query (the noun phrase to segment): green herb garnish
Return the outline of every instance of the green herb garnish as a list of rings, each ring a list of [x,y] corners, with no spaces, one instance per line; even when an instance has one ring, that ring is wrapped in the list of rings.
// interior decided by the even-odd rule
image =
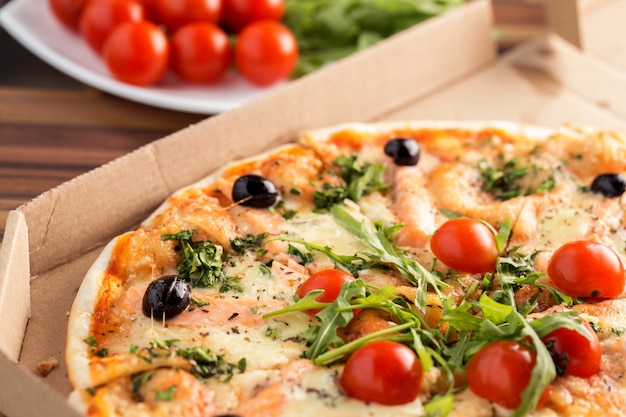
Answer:
[[[452,8],[464,4],[462,0],[303,0],[286,0],[284,22],[293,32],[298,42],[300,54],[296,70],[293,75],[298,76],[309,73],[328,63],[370,46],[385,38],[434,16],[438,15]]]
[[[328,183],[324,183],[320,189],[313,192],[314,203],[317,211],[329,210],[332,206],[340,203],[347,198],[356,202],[365,195],[377,190],[382,190],[388,187],[383,181],[384,165],[367,163],[360,165],[357,161],[356,156],[348,156],[342,155],[334,161],[333,166],[338,168],[338,175],[343,179],[343,185],[339,186],[333,186]]]
[[[263,241],[268,235],[267,231],[266,233],[256,234],[258,235],[248,234],[244,237],[240,237],[230,240],[231,246],[234,252],[238,254],[243,254],[247,250],[251,250],[256,251],[263,247]]]
[[[163,241],[172,240],[179,240],[182,259],[177,265],[177,269],[181,277],[190,282],[193,287],[214,287],[216,284],[225,280],[225,276],[223,270],[223,247],[207,241],[193,241],[192,236],[197,232],[194,230],[183,230],[175,234],[165,234],[161,237]]]

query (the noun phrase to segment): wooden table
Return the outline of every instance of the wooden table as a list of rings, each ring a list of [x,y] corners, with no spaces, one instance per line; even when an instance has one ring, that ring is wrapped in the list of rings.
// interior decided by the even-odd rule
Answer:
[[[116,98],[74,81],[43,62],[26,50],[0,29],[0,243],[2,238],[8,212],[44,192],[68,180],[152,141],[200,120],[208,116],[159,109]],[[542,0],[493,0],[500,46],[503,50],[543,30],[544,17]],[[0,0],[1,6],[7,0]]]

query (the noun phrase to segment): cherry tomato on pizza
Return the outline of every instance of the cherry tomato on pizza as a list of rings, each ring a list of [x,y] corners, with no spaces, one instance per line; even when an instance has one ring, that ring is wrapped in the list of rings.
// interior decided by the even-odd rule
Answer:
[[[80,15],[87,0],[48,0],[48,3],[53,13],[60,23],[61,23],[67,28],[71,30],[77,31],[78,29]]]
[[[122,23],[129,22],[136,22],[144,20],[144,10],[143,6],[140,2],[133,0],[91,0],[86,3],[79,20],[79,29],[82,36],[91,48],[100,53],[106,39],[111,31],[117,26]]]
[[[482,398],[496,403],[508,409],[515,409],[521,404],[521,395],[530,382],[532,370],[536,362],[536,354],[528,347],[518,342],[503,340],[488,344],[476,353],[470,360],[467,366],[466,375],[469,388],[472,392]],[[549,390],[547,386],[537,406],[539,407],[546,402],[549,394]]]
[[[450,268],[463,272],[472,273],[484,273],[494,271],[498,255],[498,250],[494,232],[482,222],[469,218],[461,217],[448,220],[431,236],[430,247],[434,255],[444,264]]]
[[[222,77],[229,67],[230,59],[230,45],[228,37],[224,31],[216,25],[205,22],[194,22],[182,26],[174,33],[170,40],[170,65],[172,69],[182,80],[198,83],[207,83],[215,81]]]
[[[587,335],[591,340],[574,330],[562,328],[553,331],[541,339],[544,343],[550,352],[556,365],[557,373],[562,376],[568,376],[570,375],[585,378],[590,377],[595,374],[600,370],[602,354],[602,348],[598,337],[586,320],[582,320],[583,326],[585,327]]]
[[[295,294],[302,298],[310,292],[314,290],[322,289],[325,291],[315,299],[319,302],[328,303],[334,302],[339,294],[343,284],[354,280],[354,277],[348,273],[337,269],[330,269],[317,272],[313,274],[299,286]],[[307,311],[309,315],[313,316],[323,309],[312,309]]]
[[[159,81],[167,70],[169,57],[169,43],[163,31],[153,23],[147,21],[122,23],[112,31],[104,45],[103,53],[105,61],[109,70],[114,77],[124,82],[141,86],[151,85]]]
[[[168,31],[173,32],[184,24],[198,21],[202,21],[217,24],[220,18],[222,8],[222,4],[221,0],[156,0],[156,7],[160,22],[166,27]]]
[[[231,31],[236,32],[240,31],[249,24],[255,21],[267,19],[278,21],[282,19],[284,12],[284,0],[223,0],[223,11],[221,21],[223,25]]]
[[[601,243],[590,241],[573,241],[565,244],[555,251],[548,263],[547,272],[549,277],[557,288],[571,296],[577,297],[616,298],[623,293],[625,284],[624,269],[621,259],[612,249]]]
[[[287,27],[278,22],[271,20],[262,20],[251,23],[239,33],[235,46],[235,62],[240,73],[247,79],[253,83],[264,86],[270,85],[288,77],[295,67],[298,57],[298,46],[295,37]]]
[[[381,340],[368,343],[354,352],[348,359],[340,376],[339,383],[344,392],[350,397],[366,402],[374,402],[386,405],[399,405],[409,403],[415,400],[419,395],[423,381],[423,367],[417,356],[411,349],[404,345],[396,342]]]

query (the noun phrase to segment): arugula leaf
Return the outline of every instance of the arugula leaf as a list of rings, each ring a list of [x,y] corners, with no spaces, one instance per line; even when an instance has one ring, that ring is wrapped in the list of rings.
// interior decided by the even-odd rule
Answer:
[[[191,285],[195,287],[213,287],[217,283],[222,282],[226,279],[223,270],[223,247],[208,241],[193,241],[192,236],[197,232],[194,230],[182,230],[175,234],[165,234],[161,236],[163,241],[172,240],[178,240],[180,245],[182,259],[176,266],[181,278],[190,281]]]
[[[354,316],[350,301],[355,298],[361,298],[365,296],[366,291],[365,284],[360,280],[354,280],[342,285],[340,292],[335,301],[321,311],[316,316],[321,324],[317,326],[317,331],[312,331],[308,336],[315,336],[309,348],[305,351],[304,356],[309,359],[314,359],[330,349],[339,347],[344,344],[343,340],[337,335],[337,329],[345,327]]]
[[[440,290],[449,286],[434,274],[427,270],[418,262],[392,243],[389,237],[388,231],[384,230],[381,225],[372,226],[365,221],[359,222],[340,206],[332,206],[331,212],[337,222],[355,236],[374,252],[366,254],[370,259],[395,266],[404,278],[415,285],[417,289],[415,303],[421,311],[425,311],[426,303],[426,292],[429,286],[440,296],[444,297]]]
[[[321,295],[325,290],[320,289],[318,290],[313,290],[308,293],[303,297],[297,300],[295,304],[285,307],[285,308],[266,313],[262,315],[262,319],[266,319],[285,314],[298,311],[304,311],[313,309],[324,308],[328,306],[328,303],[323,303],[316,301],[317,297]]]
[[[280,236],[267,241],[278,240],[303,245],[305,249],[311,252],[315,251],[324,254],[333,262],[336,267],[339,266],[351,273],[354,277],[358,277],[358,271],[372,268],[378,266],[377,264],[363,257],[352,255],[342,255],[335,253],[331,247],[318,245],[314,243],[305,241],[300,239],[290,238]],[[292,245],[288,246],[295,248],[289,250],[292,254],[297,255],[296,248]]]
[[[288,247],[288,254],[296,256],[300,259],[300,263],[301,265],[305,265],[314,261],[314,258],[311,252],[305,252],[296,247],[296,246],[289,244]]]

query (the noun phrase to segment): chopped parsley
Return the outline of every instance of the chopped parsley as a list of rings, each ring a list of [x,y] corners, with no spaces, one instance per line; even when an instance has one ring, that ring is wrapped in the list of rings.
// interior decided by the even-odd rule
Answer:
[[[177,355],[187,359],[192,363],[191,373],[197,377],[202,378],[223,378],[224,383],[230,380],[236,371],[240,373],[246,372],[247,362],[245,358],[240,359],[236,364],[226,362],[223,356],[214,353],[208,349],[204,349],[197,347],[190,347],[176,350]]]
[[[538,178],[541,171],[536,165],[529,166],[523,165],[520,157],[514,157],[505,161],[504,154],[499,154],[495,166],[490,165],[486,160],[479,161],[478,168],[480,173],[482,182],[482,190],[491,194],[502,202],[516,197],[549,191],[557,184],[553,174],[549,174],[537,184],[532,187],[521,180],[531,175],[534,179]]]
[[[258,235],[248,234],[244,237],[240,237],[230,240],[231,246],[234,252],[238,254],[243,254],[248,250],[257,251],[262,248],[264,240],[268,235],[267,231],[266,233],[256,234]]]
[[[240,278],[238,277],[227,277],[222,283],[219,289],[219,293],[225,293],[231,291],[239,293],[243,293],[244,291],[243,287],[240,284]]]
[[[99,345],[96,340],[96,336],[92,336],[85,339],[84,340],[85,343],[90,346],[90,351],[96,356],[101,357],[105,357],[107,356],[109,352],[107,348],[101,347]]]
[[[174,397],[174,395],[177,389],[177,385],[173,385],[167,389],[155,392],[155,397],[156,401],[171,401]]]
[[[161,237],[163,241],[172,240],[178,240],[182,257],[177,266],[180,277],[190,282],[193,287],[214,287],[216,284],[225,281],[225,276],[223,270],[223,261],[224,254],[222,246],[214,244],[208,241],[193,241],[192,236],[197,232],[194,230],[183,230],[175,234],[165,234]]]
[[[333,166],[338,168],[338,174],[343,181],[343,185],[339,186],[334,186],[328,183],[323,183],[322,188],[313,192],[313,200],[317,211],[325,211],[330,209],[333,205],[341,203],[347,198],[356,202],[365,195],[377,190],[383,190],[389,187],[383,182],[384,165],[367,163],[360,165],[357,161],[357,157],[342,155],[334,161]]]

